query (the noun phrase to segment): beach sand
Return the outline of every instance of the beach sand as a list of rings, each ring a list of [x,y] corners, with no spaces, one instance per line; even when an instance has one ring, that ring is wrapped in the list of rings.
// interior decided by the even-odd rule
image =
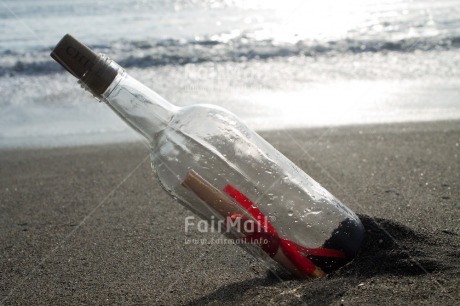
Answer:
[[[266,132],[261,135],[361,216],[368,234],[360,253],[353,262],[322,279],[311,281],[290,280],[282,282],[269,273],[261,263],[236,246],[220,244],[184,244],[185,238],[220,238],[218,234],[184,233],[184,218],[190,214],[166,194],[153,176],[150,167],[147,148],[140,143],[46,149],[20,149],[0,151],[0,229],[0,299],[5,304],[233,304],[305,304],[309,305],[404,304],[459,305],[460,299],[460,121],[377,125]]]

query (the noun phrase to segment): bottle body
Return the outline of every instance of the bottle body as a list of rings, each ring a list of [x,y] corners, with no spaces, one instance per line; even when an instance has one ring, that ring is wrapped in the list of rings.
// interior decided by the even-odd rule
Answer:
[[[283,270],[300,277],[321,276],[350,260],[356,253],[363,237],[363,228],[357,216],[321,186],[231,113],[221,108],[208,105],[197,105],[179,108],[173,106],[128,75],[124,74],[119,82],[104,95],[105,102],[147,139],[151,147],[151,160],[153,169],[163,188],[193,212],[214,225],[219,224],[219,230],[234,239],[241,240],[238,244],[265,261],[269,267]],[[305,267],[304,259],[313,264],[314,268]],[[253,228],[248,230],[247,222],[252,222]]]
[[[119,66],[103,55],[98,55],[70,35],[65,35],[50,55],[79,80],[80,84],[98,99],[103,101],[134,129],[144,136],[149,145],[153,169],[163,188],[172,196],[196,214],[209,222],[224,234],[238,241],[240,245],[265,262],[272,271],[282,270],[298,277],[320,277],[348,262],[356,255],[364,235],[364,229],[358,217],[327,191],[230,112],[214,106],[198,105],[181,108],[172,105],[157,94],[130,76]]]

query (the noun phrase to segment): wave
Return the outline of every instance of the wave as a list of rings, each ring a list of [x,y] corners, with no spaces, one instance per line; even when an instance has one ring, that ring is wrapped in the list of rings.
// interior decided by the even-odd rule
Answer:
[[[274,58],[298,56],[316,57],[321,56],[330,56],[346,54],[426,51],[439,51],[460,48],[460,36],[446,37],[411,38],[394,41],[382,40],[347,39],[323,42],[306,40],[291,44],[278,42],[273,40],[256,40],[243,35],[227,41],[208,39],[194,41],[167,39],[150,42],[144,41],[120,41],[110,44],[91,45],[96,51],[108,54],[122,66],[128,68],[132,67],[145,68],[156,66],[173,65],[183,65],[192,63],[215,62],[240,62],[254,60],[264,60]],[[63,71],[59,65],[55,64],[49,56],[50,48],[21,53],[9,50],[0,52],[0,76],[22,74],[30,75],[55,73]]]

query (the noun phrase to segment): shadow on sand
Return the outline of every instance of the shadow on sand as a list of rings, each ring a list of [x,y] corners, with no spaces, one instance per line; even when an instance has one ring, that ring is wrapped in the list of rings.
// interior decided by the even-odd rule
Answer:
[[[208,295],[193,301],[189,305],[237,303],[262,304],[270,303],[279,304],[306,304],[326,305],[339,300],[346,291],[369,278],[379,276],[405,276],[424,275],[438,271],[449,271],[449,273],[458,273],[460,252],[457,246],[448,243],[449,238],[457,239],[456,234],[443,231],[433,234],[426,234],[414,231],[408,227],[390,220],[361,215],[360,218],[366,230],[366,237],[359,253],[353,261],[322,279],[312,281],[288,280],[281,282],[269,272],[265,278],[256,278],[241,282],[225,285]]]

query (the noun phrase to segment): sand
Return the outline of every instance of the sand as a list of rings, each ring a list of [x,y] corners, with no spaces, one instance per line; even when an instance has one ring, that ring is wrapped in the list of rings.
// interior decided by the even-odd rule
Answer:
[[[184,244],[185,238],[220,238],[217,234],[184,233],[184,218],[190,214],[166,194],[153,177],[147,156],[148,150],[140,143],[126,143],[99,146],[46,149],[20,149],[0,151],[0,228],[0,299],[5,304],[199,304],[305,304],[309,305],[404,304],[454,305],[460,303],[460,121],[447,122],[415,123],[265,132],[263,136],[352,209],[359,214],[367,230],[367,236],[360,253],[353,262],[322,279],[314,281],[289,280],[281,282],[258,261],[236,246],[220,244]]]

